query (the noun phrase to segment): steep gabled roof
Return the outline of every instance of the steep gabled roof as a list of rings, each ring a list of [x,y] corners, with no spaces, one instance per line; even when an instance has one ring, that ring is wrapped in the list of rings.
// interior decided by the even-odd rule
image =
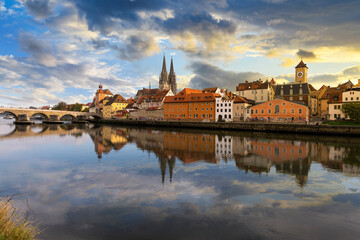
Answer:
[[[300,63],[294,68],[300,68],[304,67],[308,68],[306,64],[301,60]]]
[[[269,85],[269,82],[267,81],[263,82],[258,80],[257,81],[251,82],[239,83],[240,84],[236,87],[236,91],[250,90],[261,89],[268,89]]]
[[[105,105],[106,106],[110,106],[114,103],[128,103],[126,99],[121,96],[120,94],[117,94],[112,97],[110,99]]]
[[[212,88],[207,88],[203,89],[203,92],[210,92],[214,93],[220,88],[218,87],[210,87]]]
[[[234,100],[234,103],[244,103],[255,104],[255,101],[253,100],[248,99],[244,97],[242,97],[236,96]]]

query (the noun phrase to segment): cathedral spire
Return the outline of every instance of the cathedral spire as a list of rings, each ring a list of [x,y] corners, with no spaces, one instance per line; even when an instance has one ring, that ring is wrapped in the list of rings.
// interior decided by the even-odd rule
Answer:
[[[162,70],[159,77],[159,89],[161,90],[168,89],[168,77],[167,73],[166,66],[165,54],[164,53],[163,62]]]
[[[173,57],[171,57],[171,63],[170,70],[168,78],[169,83],[171,91],[172,91],[172,93],[176,95],[177,91],[176,75],[175,75],[173,63]]]
[[[173,62],[173,57],[171,57],[171,63],[169,75],[173,75],[174,74],[175,75],[174,71]]]
[[[166,73],[167,74],[166,64],[165,53],[163,57],[163,61],[162,72],[160,73]]]

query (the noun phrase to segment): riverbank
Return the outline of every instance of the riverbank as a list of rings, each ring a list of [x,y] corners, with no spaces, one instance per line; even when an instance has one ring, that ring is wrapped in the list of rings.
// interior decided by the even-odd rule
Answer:
[[[13,207],[11,202],[5,201],[0,201],[0,240],[35,240],[39,232],[36,226],[34,226],[32,222],[30,222],[26,219]]]
[[[99,120],[94,120],[91,122],[118,125],[128,125],[135,126],[156,127],[179,128],[186,128],[207,129],[239,131],[262,132],[301,134],[324,135],[332,135],[355,136],[360,137],[360,126],[345,126],[323,125],[294,124],[276,123],[262,123],[248,122],[244,123],[236,122],[193,122],[171,121],[138,120],[112,120],[103,119]]]

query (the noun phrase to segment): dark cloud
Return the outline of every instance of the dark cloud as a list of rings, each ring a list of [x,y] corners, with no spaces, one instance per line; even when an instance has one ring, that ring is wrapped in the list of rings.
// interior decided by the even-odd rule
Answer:
[[[213,18],[209,13],[205,12],[199,13],[177,13],[175,17],[168,19],[161,23],[158,24],[163,27],[164,31],[171,33],[177,33],[181,32],[188,31],[205,36],[210,35],[215,32],[222,32],[225,34],[230,34],[234,33],[236,29],[236,25],[232,22],[227,20],[218,20]]]
[[[31,14],[37,18],[44,18],[50,15],[53,7],[49,0],[25,0],[24,3],[24,4],[29,12]]]
[[[298,57],[306,59],[315,59],[316,57],[316,56],[313,52],[300,49],[299,49],[297,53],[296,54]]]
[[[52,47],[49,43],[34,36],[28,33],[20,33],[19,36],[19,43],[22,51],[29,53],[38,63],[48,66],[52,66],[56,65],[56,58],[54,55]]]
[[[190,80],[190,87],[198,89],[201,89],[212,86],[220,86],[218,87],[234,90],[236,86],[239,82],[244,82],[247,80],[251,81],[259,79],[264,77],[264,75],[260,73],[256,72],[237,72],[227,71],[223,70],[216,66],[211,65],[206,63],[198,62],[194,62],[190,67],[194,74],[197,74]]]

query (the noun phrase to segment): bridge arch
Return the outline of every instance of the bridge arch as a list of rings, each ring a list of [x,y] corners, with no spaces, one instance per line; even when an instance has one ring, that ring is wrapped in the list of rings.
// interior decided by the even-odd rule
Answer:
[[[75,116],[70,113],[65,113],[67,114],[62,115],[59,120],[62,120],[63,122],[64,118],[69,117],[70,117],[72,121],[77,119]]]
[[[33,116],[39,115],[43,117],[47,120],[49,120],[49,116],[44,113],[40,112],[36,113],[35,113],[30,116],[30,118],[35,117]]]
[[[2,113],[6,113],[5,114],[13,116],[17,121],[18,117],[15,113],[14,113],[10,111],[5,111]]]

